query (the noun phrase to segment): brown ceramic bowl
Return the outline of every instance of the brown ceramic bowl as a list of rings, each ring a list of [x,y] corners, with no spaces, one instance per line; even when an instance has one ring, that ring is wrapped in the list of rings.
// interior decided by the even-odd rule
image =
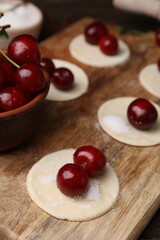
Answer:
[[[8,150],[13,148],[19,145],[29,139],[33,134],[39,121],[38,116],[41,109],[41,106],[45,99],[49,90],[49,79],[47,79],[46,82],[46,86],[43,92],[39,93],[34,99],[23,106],[19,108],[9,111],[1,113],[0,114],[0,151]]]

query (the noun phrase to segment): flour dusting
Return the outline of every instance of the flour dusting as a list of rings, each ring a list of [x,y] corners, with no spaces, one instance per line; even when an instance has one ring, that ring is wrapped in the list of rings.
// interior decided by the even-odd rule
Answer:
[[[90,209],[94,207],[90,204],[82,204],[82,206],[81,207],[85,209]]]
[[[103,139],[104,142],[108,143],[110,138],[109,137],[106,133],[103,132],[101,127],[99,123],[95,123],[95,128],[97,131],[101,131],[99,132],[101,133],[97,132],[98,138],[96,139],[97,141],[98,144],[99,142],[100,137],[102,139]]]
[[[99,182],[96,180],[90,180],[90,184],[89,189],[85,196],[86,200],[95,200],[100,199],[101,195],[100,193]]]
[[[55,177],[53,175],[49,175],[47,176],[43,176],[40,178],[40,182],[44,184],[49,184],[55,180]]]
[[[103,123],[107,125],[109,127],[115,132],[122,133],[120,132],[125,132],[129,131],[130,127],[127,122],[123,117],[115,115],[110,115],[103,117]]]

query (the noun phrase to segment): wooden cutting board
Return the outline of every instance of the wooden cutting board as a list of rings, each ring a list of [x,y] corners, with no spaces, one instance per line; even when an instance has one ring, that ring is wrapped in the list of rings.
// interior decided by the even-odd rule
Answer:
[[[119,37],[126,41],[130,47],[131,51],[131,58],[126,65],[113,68],[95,68],[80,63],[71,57],[68,50],[68,45],[72,38],[83,31],[84,27],[93,19],[85,18],[54,36],[46,40],[40,44],[42,55],[67,60],[77,64],[83,68],[89,76],[90,82],[89,91],[85,95],[78,99],[68,102],[53,102],[45,101],[39,121],[40,125],[35,135],[30,141],[11,151],[0,154],[0,197],[1,201],[0,210],[0,239],[35,240],[126,240],[135,240],[139,235],[159,207],[160,193],[160,167],[159,160],[160,146],[148,147],[135,147],[126,145],[115,140],[110,137],[102,130],[97,121],[97,109],[103,102],[114,97],[129,96],[146,97],[160,104],[160,100],[143,89],[138,80],[138,73],[145,65],[156,61],[160,55],[160,49],[155,45],[153,33],[148,33],[141,35],[135,36],[128,34]],[[104,150],[107,156],[109,161],[119,177],[121,189],[120,199],[112,210],[104,215],[94,220],[86,222],[72,222],[59,220],[49,215],[37,207],[31,200],[26,191],[25,182],[27,174],[32,165],[45,155],[54,151],[71,147],[75,148],[87,144],[92,144]],[[110,31],[117,32],[111,27]]]

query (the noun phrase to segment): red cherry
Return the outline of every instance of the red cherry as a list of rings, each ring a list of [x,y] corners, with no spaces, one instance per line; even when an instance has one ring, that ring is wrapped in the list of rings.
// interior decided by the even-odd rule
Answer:
[[[77,149],[75,152],[73,156],[74,158],[74,163],[81,166],[85,169],[86,172],[89,177],[95,177],[103,172],[104,168],[105,168],[106,164],[107,161],[105,156],[103,152],[98,149],[94,147],[89,145],[90,146],[83,146]]]
[[[17,68],[12,64],[8,61],[4,62],[1,64],[1,66],[4,70],[7,76],[8,85],[15,85],[16,83],[15,79],[15,75]]]
[[[114,36],[110,35],[105,35],[107,36],[104,36],[100,39],[99,44],[99,46],[101,50],[104,54],[112,56],[116,54],[117,54],[118,50],[118,42],[116,38]]]
[[[19,88],[15,87],[9,87],[7,88],[6,88],[2,91],[0,93],[0,111],[3,112],[12,110],[20,107],[27,103],[27,102],[23,94]]]
[[[30,35],[26,34],[21,34],[23,35],[19,35],[11,40],[8,46],[8,56],[15,62],[20,65],[27,63],[37,63],[37,65],[40,61],[40,53],[36,39]]]
[[[156,30],[155,35],[155,40],[157,45],[160,46],[160,28],[159,26]]]
[[[138,98],[131,102],[132,103],[128,106],[127,115],[128,119],[131,124],[131,125],[140,130],[145,130],[150,128],[153,126],[157,119],[158,115],[157,111],[153,104],[151,103],[147,100],[143,98]]]
[[[91,44],[96,45],[97,45],[101,37],[109,33],[108,32],[108,31],[106,27],[102,22],[98,21],[93,21],[95,22],[90,23],[85,29],[84,33],[86,41]]]
[[[8,85],[7,76],[3,68],[0,66],[0,90],[7,86]]]
[[[45,85],[45,77],[43,71],[37,64],[33,63],[27,63],[18,68],[18,69],[15,76],[18,87],[23,91],[26,96],[34,96],[34,94],[44,89]]]
[[[53,83],[58,89],[65,90],[70,89],[73,85],[74,80],[74,76],[72,72],[68,69],[63,67],[59,68],[56,68],[52,75],[52,79]]]
[[[6,59],[2,53],[0,51],[0,64],[6,61]],[[6,49],[2,49],[2,51],[6,54],[7,54]]]
[[[88,177],[85,172],[83,168],[79,166],[72,163],[67,163],[69,164],[65,164],[58,172],[56,182],[57,180],[57,186],[62,193],[70,197],[77,197],[83,195],[86,191],[88,184]]]
[[[54,69],[55,71],[55,66],[53,62],[50,58],[44,57],[42,58],[41,58],[40,62],[40,66],[45,70],[47,71],[50,77],[52,76]]]

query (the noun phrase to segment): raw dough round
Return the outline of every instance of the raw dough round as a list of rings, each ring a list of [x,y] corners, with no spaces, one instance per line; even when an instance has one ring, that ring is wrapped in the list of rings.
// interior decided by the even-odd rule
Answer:
[[[52,59],[56,67],[63,67],[67,68],[72,71],[72,72],[74,75],[74,84],[73,88],[70,89],[65,91],[55,88],[53,84],[51,82],[49,92],[47,96],[47,99],[53,101],[67,101],[75,99],[81,96],[87,92],[89,84],[89,80],[87,75],[84,71],[83,69],[76,65],[67,61],[56,59]]]
[[[147,66],[142,69],[139,75],[139,78],[140,82],[145,89],[149,92],[157,97],[160,97],[160,72],[158,68],[157,64],[151,64]]]
[[[149,146],[156,145],[160,143],[160,108],[157,104],[153,103],[156,108],[158,112],[158,117],[157,121],[154,126],[151,129],[147,130],[138,130],[131,125],[128,121],[127,116],[127,111],[129,104],[136,98],[132,97],[120,97],[122,98],[117,98],[110,100],[106,102],[99,108],[98,113],[98,120],[101,126],[104,130],[107,133],[112,137],[117,140],[124,143],[131,145],[138,146]]]
[[[85,38],[83,34],[80,34],[72,40],[69,46],[69,49],[72,56],[76,59],[85,64],[86,64],[97,67],[113,67],[119,64],[123,64],[129,59],[130,55],[130,50],[126,43],[125,44],[122,40],[118,40],[119,48],[119,52],[117,55],[113,56],[108,56],[101,52],[101,51],[98,46],[92,45],[86,42]]]
[[[90,180],[89,184],[89,190],[83,198],[71,198],[66,196],[60,192],[56,185],[56,176],[58,171],[64,164],[73,162],[73,154],[75,151],[75,149],[66,149],[64,150],[58,151],[47,155],[34,165],[29,172],[27,178],[27,190],[32,200],[41,208],[48,213],[60,219],[67,219],[73,221],[83,221],[90,220],[97,217],[101,216],[113,207],[118,197],[119,193],[119,182],[117,176],[111,167],[108,164],[103,175],[96,178]]]

